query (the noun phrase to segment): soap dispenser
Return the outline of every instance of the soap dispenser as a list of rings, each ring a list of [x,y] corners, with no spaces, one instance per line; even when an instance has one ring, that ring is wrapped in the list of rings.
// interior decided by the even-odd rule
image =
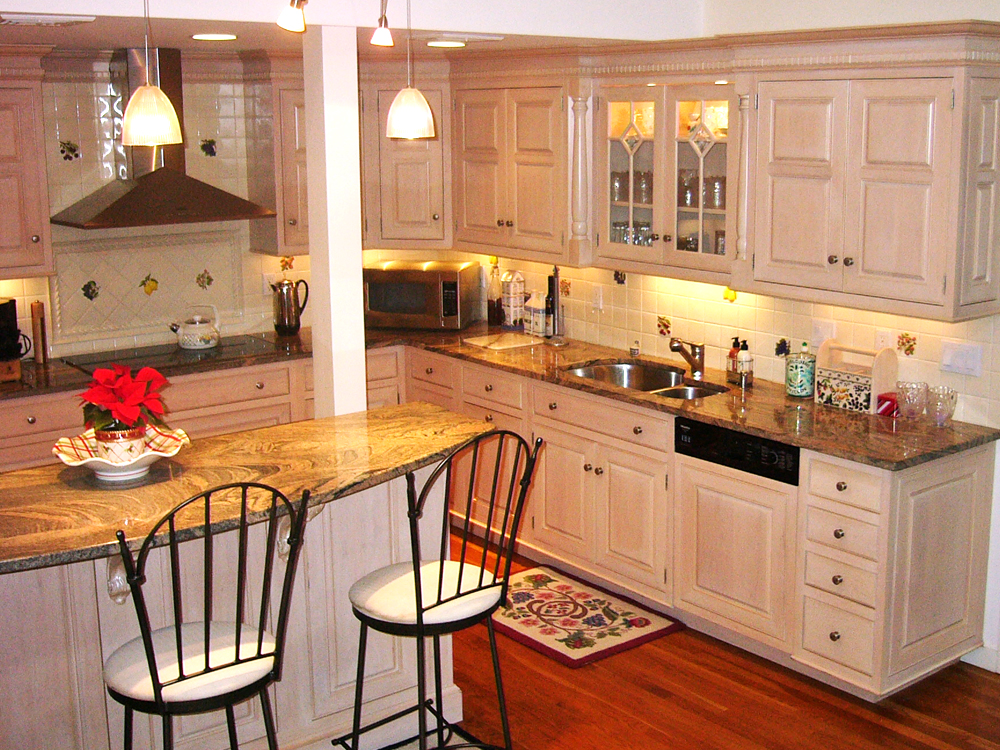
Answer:
[[[748,342],[744,339],[741,344],[736,358],[737,370],[737,382],[744,388],[752,386],[753,380],[753,359],[749,351]]]
[[[738,383],[739,379],[737,369],[737,359],[740,348],[740,340],[738,336],[734,336],[732,340],[732,345],[728,353],[726,364],[726,382],[731,383]]]
[[[813,397],[815,382],[816,356],[809,352],[808,342],[802,341],[800,352],[786,355],[785,382],[787,395],[795,397]]]

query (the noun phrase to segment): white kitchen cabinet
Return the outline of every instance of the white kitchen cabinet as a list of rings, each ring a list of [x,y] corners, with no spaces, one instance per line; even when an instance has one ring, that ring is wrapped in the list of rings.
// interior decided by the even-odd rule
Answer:
[[[453,178],[455,195],[455,240],[458,247],[485,252],[482,246],[503,248],[504,256],[544,262],[561,261],[566,255],[568,203],[567,194],[567,131],[564,90],[561,86],[502,89],[470,88],[455,91]]]
[[[676,539],[674,567],[676,572],[675,601],[678,607],[781,650],[790,651],[788,626],[794,565],[796,487],[687,456],[675,455],[675,517]]]
[[[665,85],[633,87],[607,86],[598,91],[598,120],[601,131],[595,138],[595,205],[600,213],[595,266],[652,273],[707,282],[727,283],[735,246],[738,149],[735,145],[739,132],[736,100],[733,85]],[[734,200],[727,201],[730,183]]]
[[[0,279],[38,276],[53,273],[53,262],[50,231],[42,107],[40,48],[15,48],[5,50],[0,46],[0,132],[0,204],[5,208],[0,214]]]
[[[403,347],[392,347],[391,348],[370,350],[366,352],[366,370],[367,404],[369,409],[391,405],[396,405],[400,403],[400,381],[403,370]]]
[[[446,356],[413,348],[406,348],[406,357],[405,402],[424,401],[455,410],[460,402],[460,390],[459,386],[460,366],[459,361]]]

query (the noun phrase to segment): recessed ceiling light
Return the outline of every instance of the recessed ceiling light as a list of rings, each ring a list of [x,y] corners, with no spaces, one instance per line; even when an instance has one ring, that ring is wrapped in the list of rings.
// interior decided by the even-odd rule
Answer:
[[[439,40],[432,40],[427,42],[427,47],[446,48],[461,48],[466,46],[465,41],[455,40],[437,39]]]
[[[198,33],[191,36],[191,38],[198,41],[232,41],[237,39],[236,34],[226,33]]]
[[[715,85],[725,85],[729,83],[729,81],[725,79],[720,79],[715,81],[714,80]]]

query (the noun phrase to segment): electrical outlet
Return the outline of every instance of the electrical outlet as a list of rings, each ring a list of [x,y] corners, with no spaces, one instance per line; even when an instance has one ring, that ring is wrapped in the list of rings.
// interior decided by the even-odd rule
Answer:
[[[272,293],[272,284],[275,284],[282,279],[282,273],[262,273],[262,292],[264,295],[268,295]]]
[[[892,331],[881,329],[875,331],[874,347],[876,351],[886,348],[895,348],[894,341],[894,337]]]
[[[942,340],[942,355],[940,367],[941,371],[970,375],[977,377],[982,376],[982,359],[983,349],[981,344],[969,343],[954,341]]]
[[[812,323],[811,347],[815,352],[826,339],[836,339],[837,333],[836,322],[832,320],[815,319]]]
[[[592,309],[594,311],[603,311],[603,287],[599,285],[595,285],[593,288]]]

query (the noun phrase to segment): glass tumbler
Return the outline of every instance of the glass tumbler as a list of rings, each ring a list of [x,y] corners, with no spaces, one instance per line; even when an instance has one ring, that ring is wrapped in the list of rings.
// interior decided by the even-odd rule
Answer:
[[[913,419],[920,416],[924,411],[927,405],[928,393],[928,386],[926,382],[919,382],[897,381],[896,386],[898,397],[899,416],[908,419]]]
[[[953,415],[956,407],[958,392],[951,388],[946,386],[934,386],[928,389],[927,403],[926,407],[928,415],[932,418],[936,426],[943,427]]]

